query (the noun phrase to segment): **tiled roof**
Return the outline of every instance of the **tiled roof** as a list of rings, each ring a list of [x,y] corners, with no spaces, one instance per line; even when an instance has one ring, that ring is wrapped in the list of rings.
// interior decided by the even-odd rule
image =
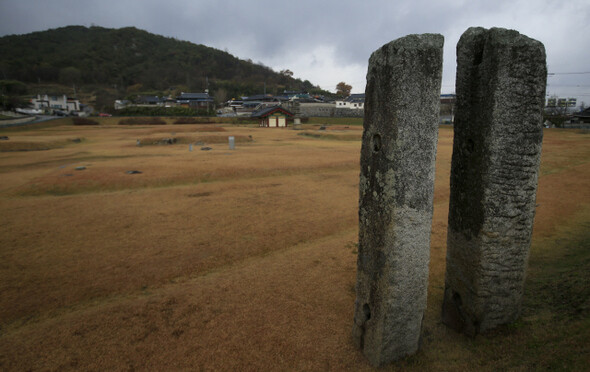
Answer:
[[[294,114],[280,106],[271,106],[255,112],[253,112],[251,116],[260,118],[265,117],[277,111],[280,111],[291,117],[295,115]]]

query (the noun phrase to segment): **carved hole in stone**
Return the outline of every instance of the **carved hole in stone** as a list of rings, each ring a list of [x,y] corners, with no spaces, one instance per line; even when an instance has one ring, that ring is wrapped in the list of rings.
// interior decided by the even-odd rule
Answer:
[[[474,150],[474,141],[471,139],[467,139],[466,144],[466,149],[468,153],[472,153]]]
[[[483,59],[483,49],[481,50],[476,52],[475,57],[474,55],[473,65],[477,66],[477,65],[481,64],[481,63]]]
[[[370,308],[368,304],[364,304],[363,307],[363,312],[366,319],[367,320],[369,320],[371,317],[371,313]]]
[[[462,302],[460,294],[456,292],[453,292],[453,302],[457,307],[458,309],[462,304]]]
[[[474,331],[476,334],[479,333],[479,328],[480,326],[479,321],[475,320],[473,322]]]
[[[379,134],[374,134],[373,139],[373,151],[375,152],[379,152],[381,148],[382,144],[381,143],[381,138]]]

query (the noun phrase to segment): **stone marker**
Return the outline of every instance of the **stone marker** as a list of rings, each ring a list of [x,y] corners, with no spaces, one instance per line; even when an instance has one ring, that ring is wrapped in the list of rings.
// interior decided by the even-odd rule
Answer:
[[[547,74],[544,45],[513,30],[470,28],[462,36],[457,46],[457,72],[456,85],[457,103],[451,173],[451,186],[447,244],[447,263],[442,318],[444,323],[458,331],[473,335],[515,320],[519,315],[533,224],[542,139],[542,118]]]
[[[442,72],[443,36],[436,34],[411,35],[392,41],[373,53],[369,61],[367,77],[363,140],[362,144],[359,205],[359,245],[354,323],[352,333],[355,343],[374,366],[379,366],[416,352],[419,346],[423,315],[426,305],[436,148],[438,132],[439,102]]]
[[[229,146],[229,150],[234,150],[235,148],[235,137],[233,136],[229,136],[228,138]]]

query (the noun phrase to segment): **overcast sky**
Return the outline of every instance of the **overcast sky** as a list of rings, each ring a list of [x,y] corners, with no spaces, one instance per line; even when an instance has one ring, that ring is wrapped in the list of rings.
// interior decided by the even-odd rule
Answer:
[[[445,38],[442,93],[453,93],[455,76],[455,48],[460,35],[468,28],[474,26],[512,28],[545,44],[549,72],[547,94],[574,97],[590,105],[590,1],[586,0],[445,0],[381,0],[349,1],[293,0],[289,1],[273,0],[106,0],[94,1],[72,0],[0,0],[0,36],[11,34],[22,34],[70,25],[99,26],[113,28],[132,26],[157,34],[173,37],[225,50],[242,59],[250,59],[270,67],[277,71],[288,68],[294,72],[294,77],[310,81],[326,90],[335,91],[336,83],[343,81],[353,86],[353,93],[364,92],[369,55],[387,42],[411,33],[441,33]]]

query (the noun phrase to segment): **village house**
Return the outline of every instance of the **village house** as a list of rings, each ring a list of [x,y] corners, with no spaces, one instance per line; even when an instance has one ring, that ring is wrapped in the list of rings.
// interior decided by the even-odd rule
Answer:
[[[132,103],[128,100],[115,100],[114,105],[115,110],[119,110],[124,108],[131,104]]]
[[[456,99],[456,95],[454,94],[441,94],[440,97],[440,104],[455,104]]]
[[[590,108],[585,108],[585,109],[575,113],[569,116],[569,120],[566,120],[563,124],[563,128],[587,129],[590,129]]]
[[[260,127],[288,127],[288,118],[292,118],[294,115],[289,111],[285,109],[280,106],[271,106],[252,113],[252,117],[260,119]]]
[[[37,97],[31,99],[31,103],[36,110],[51,111],[59,110],[67,113],[72,112],[76,112],[80,111],[80,103],[78,99],[69,98],[65,95],[47,95],[49,94],[42,95],[38,94]]]
[[[364,92],[360,94],[352,94],[345,99],[343,100],[337,100],[335,103],[337,108],[344,108],[359,109],[364,109],[365,96]]]
[[[589,108],[585,108],[585,109],[573,114],[572,117],[572,122],[579,123],[583,123],[590,124],[590,106]]]
[[[177,105],[184,107],[199,108],[206,108],[213,105],[214,100],[210,97],[208,93],[188,93],[182,92],[180,96],[177,97],[176,101]]]
[[[163,106],[164,104],[165,99],[157,96],[139,96],[135,101],[135,103],[139,106]]]

